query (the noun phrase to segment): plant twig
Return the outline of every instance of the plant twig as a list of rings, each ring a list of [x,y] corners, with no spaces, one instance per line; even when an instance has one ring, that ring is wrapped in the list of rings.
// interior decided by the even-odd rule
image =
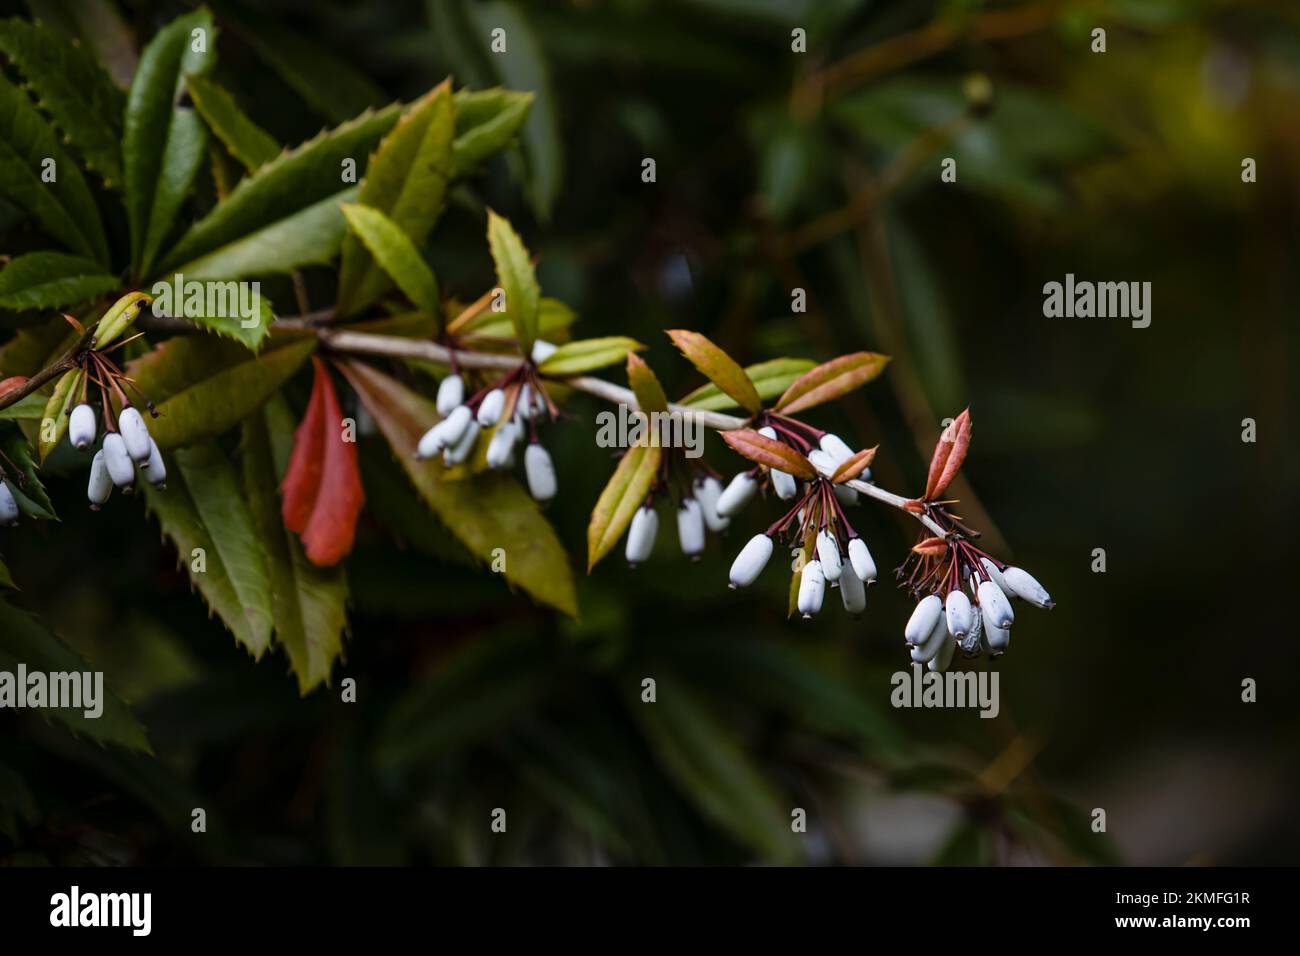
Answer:
[[[10,406],[38,390],[50,381],[76,366],[75,357],[89,346],[94,334],[94,327],[92,326],[85,330],[75,343],[54,363],[31,376],[24,385],[0,398],[0,410]]]

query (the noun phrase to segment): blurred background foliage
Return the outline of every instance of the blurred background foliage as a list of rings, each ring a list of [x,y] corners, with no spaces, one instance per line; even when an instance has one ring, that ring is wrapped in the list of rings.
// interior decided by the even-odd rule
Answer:
[[[634,335],[672,394],[700,384],[661,331],[698,328],[747,363],[789,354],[821,360],[863,347],[895,356],[881,379],[813,419],[861,446],[881,442],[875,478],[888,489],[918,492],[941,419],[971,406],[976,436],[957,495],[995,552],[1034,571],[1059,603],[1051,615],[1025,614],[1001,671],[1001,715],[891,709],[889,674],[904,667],[905,595],[880,585],[860,622],[829,611],[813,623],[785,620],[785,579],[772,573],[743,595],[724,587],[733,552],[770,517],[755,506],[693,566],[664,534],[655,560],[631,572],[611,560],[581,582],[578,621],[536,607],[472,564],[404,488],[405,479],[377,440],[361,450],[369,505],[349,567],[353,632],[331,686],[301,700],[279,657],[252,663],[190,593],[173,554],[137,506],[84,512],[78,479],[48,481],[63,522],[0,532],[22,604],[94,664],[140,720],[152,755],[79,737],[29,714],[0,714],[0,860],[11,863],[744,863],[1294,862],[1297,849],[1297,644],[1287,613],[1295,515],[1294,379],[1300,87],[1300,8],[1287,0],[1086,0],[997,4],[968,0],[571,0],[565,3],[216,0],[223,49],[217,78],[282,142],[296,142],[372,103],[415,96],[451,72],[459,84],[533,89],[538,99],[515,151],[445,214],[429,255],[445,292],[470,300],[492,280],[481,228],[484,203],[511,217],[537,256],[543,288],[578,309],[580,335]],[[0,0],[2,14],[34,14],[96,44],[129,73],[132,50],[187,4],[90,0]],[[578,397],[554,442],[562,491],[549,516],[578,556],[588,513],[614,462],[593,445],[595,403]],[[1042,285],[1065,276],[1153,283],[1153,324],[1042,317]],[[860,526],[885,568],[900,561],[915,532],[910,518],[863,506]],[[0,208],[6,253],[25,247],[21,218]],[[728,474],[741,462],[715,441],[709,460]],[[488,52],[494,26],[507,29],[508,55]],[[958,182],[939,182],[941,158],[957,159]],[[790,833],[792,808],[807,810],[808,834]],[[1240,702],[1244,677],[1259,681],[1259,703]],[[208,811],[207,834],[189,832],[193,807]],[[1108,834],[1090,831],[1091,808],[1106,808]],[[495,807],[508,810],[508,834],[488,830]],[[792,288],[808,290],[808,312],[791,313]],[[1258,161],[1258,183],[1242,184],[1242,158]],[[357,704],[338,700],[345,677],[357,680]],[[643,678],[657,680],[657,704],[640,702]],[[807,54],[791,53],[793,28],[807,30]],[[1241,442],[1244,417],[1258,420],[1258,442]],[[657,183],[641,182],[642,158],[656,159]],[[1091,52],[1093,28],[1107,30],[1106,53]],[[1093,548],[1105,548],[1106,573],[1093,573]]]

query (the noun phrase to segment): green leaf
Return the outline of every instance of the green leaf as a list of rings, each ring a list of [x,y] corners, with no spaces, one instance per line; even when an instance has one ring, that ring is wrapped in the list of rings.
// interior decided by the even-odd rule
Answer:
[[[744,745],[713,715],[693,689],[669,674],[660,677],[657,703],[648,707],[637,698],[628,705],[634,719],[639,723],[665,772],[674,779],[699,810],[719,827],[761,855],[764,862],[791,864],[797,857],[786,804],[750,758]]]
[[[762,408],[762,402],[754,385],[741,367],[728,355],[705,336],[689,330],[668,330],[667,334],[689,361],[724,393],[731,397],[738,406],[756,415]]]
[[[521,354],[528,355],[537,337],[540,291],[528,251],[511,225],[506,219],[489,210],[488,221],[488,239],[500,286],[505,293],[506,313],[519,341]]]
[[[257,660],[270,646],[273,620],[271,580],[246,497],[229,457],[215,444],[209,443],[172,452],[166,489],[157,489],[145,482],[141,484],[148,509],[157,517],[166,536],[172,540],[192,582],[241,645]]]
[[[753,384],[761,400],[766,402],[776,398],[800,376],[814,367],[816,363],[808,359],[778,358],[745,367],[744,372]],[[693,391],[682,399],[679,404],[703,410],[722,411],[737,407],[737,402],[711,382]]]
[[[60,442],[68,429],[70,411],[80,397],[83,372],[79,369],[71,369],[60,376],[42,414],[41,440],[38,447],[40,460],[44,462],[49,455]],[[44,426],[46,420],[54,425],[52,431]]]
[[[588,556],[587,568],[588,572],[614,547],[643,503],[658,474],[662,453],[659,445],[633,445],[622,458],[594,507],[587,530]]]
[[[491,562],[494,548],[505,548],[506,562],[505,577],[537,599],[575,617],[577,608],[573,577],[566,552],[535,502],[511,476],[492,471],[475,474],[472,480],[446,480],[438,464],[416,461],[414,454],[418,440],[438,418],[433,403],[406,389],[403,385],[368,366],[352,362],[337,363],[380,428],[417,491],[446,527],[481,561]]]
[[[151,288],[155,296],[154,307],[159,313],[182,318],[217,334],[239,342],[251,351],[257,351],[269,333],[275,316],[272,305],[260,292],[260,287],[253,289],[252,302],[247,295],[241,300],[241,284],[233,280],[206,279],[201,287],[202,296],[194,296],[195,301],[188,301],[182,281],[189,282],[193,274],[177,274],[175,281],[160,280]],[[242,314],[246,311],[252,312],[246,320]]]
[[[43,22],[57,29],[66,36],[85,45],[108,71],[116,84],[122,88],[128,88],[138,61],[135,36],[111,0],[25,0],[34,20]]]
[[[99,212],[92,195],[78,167],[58,144],[54,131],[32,104],[27,95],[0,75],[0,193],[27,212],[43,231],[72,251],[102,263],[108,263],[108,249]],[[43,178],[51,169],[56,176],[53,182],[45,182]]]
[[[538,321],[538,338],[548,340],[563,336],[578,317],[565,303],[553,298],[543,297],[539,300]],[[457,330],[460,335],[470,337],[503,339],[512,337],[516,333],[508,315],[485,310],[475,316]]]
[[[669,406],[666,394],[656,375],[642,359],[633,353],[629,353],[627,359],[627,373],[630,386],[636,396],[638,408],[648,414],[667,411]]]
[[[143,52],[127,99],[123,148],[125,200],[130,227],[132,270],[138,276],[148,275],[154,259],[192,185],[206,154],[207,130],[191,108],[177,103],[185,87],[185,75],[207,73],[215,63],[215,30],[210,12],[202,8],[176,19],[158,32]],[[195,52],[197,36],[202,36],[206,52]]]
[[[94,670],[81,656],[26,612],[16,608],[0,597],[0,669],[14,674],[19,663],[25,664],[28,672],[83,674]],[[103,744],[111,743],[134,750],[151,751],[145,731],[126,705],[106,688],[101,695],[102,713],[92,718],[85,715],[86,708],[43,708],[38,712],[49,719],[56,720],[68,729]]]
[[[19,330],[15,336],[0,349],[0,378],[16,375],[30,376],[49,365],[68,350],[77,340],[78,334],[62,316],[54,316],[43,324],[26,327]]]
[[[251,172],[274,159],[281,151],[280,144],[247,116],[226,89],[210,79],[201,75],[186,76],[186,86],[197,110],[208,126],[235,159]]]
[[[793,414],[845,395],[872,380],[881,373],[889,360],[889,356],[868,352],[860,352],[842,356],[822,364],[804,374],[788,387],[774,408],[786,414]]]
[[[32,457],[32,451],[26,437],[20,432],[16,431],[0,440],[0,449],[10,462],[21,470],[23,479],[20,483],[11,479],[8,484],[22,513],[35,518],[57,520],[53,505],[41,482],[37,467]]]
[[[294,424],[287,403],[277,394],[262,409],[244,420],[242,445],[244,490],[255,529],[266,555],[272,595],[275,639],[284,647],[302,695],[329,679],[333,664],[341,652],[346,623],[347,581],[342,565],[322,569],[306,559],[299,537],[284,529],[278,492],[292,447]]]
[[[125,101],[122,92],[84,46],[73,42],[47,25],[14,18],[0,22],[0,49],[22,73],[42,109],[51,116],[60,130],[81,156],[86,167],[98,173],[107,186],[114,187],[122,180],[121,152],[122,116]]]
[[[445,81],[410,106],[381,143],[368,165],[359,198],[360,203],[384,213],[418,247],[425,242],[441,213],[452,168],[452,141],[454,137],[454,118],[449,81]],[[391,287],[388,279],[359,238],[350,236],[343,241],[337,312],[343,316],[356,315]]]
[[[234,427],[279,389],[315,349],[315,336],[305,335],[275,342],[258,356],[252,356],[240,345],[201,336],[188,336],[172,338],[128,365],[127,372],[137,383],[141,391],[153,401],[160,416],[149,422],[150,433],[162,450],[198,443],[215,437]]]
[[[481,91],[460,90],[453,95],[456,124],[456,135],[453,145],[453,156],[456,178],[468,176],[489,157],[509,145],[525,121],[534,100],[533,93],[511,91],[498,87]]]
[[[44,412],[47,400],[46,396],[37,391],[11,405],[0,409],[0,420],[27,421],[40,421],[44,416]]]
[[[190,228],[167,258],[159,272],[181,271],[188,277],[239,278],[243,276],[287,272],[306,264],[325,262],[337,253],[347,227],[338,205],[356,198],[358,187],[342,182],[346,162],[356,162],[358,175],[362,175],[365,158],[397,120],[401,108],[396,104],[376,113],[366,113],[276,157],[239,182],[230,195]]]
[[[574,375],[624,362],[629,354],[644,349],[644,345],[624,335],[580,340],[562,345],[538,366],[539,371],[546,375],[559,376]]]
[[[57,252],[33,252],[14,258],[0,273],[0,309],[15,310],[61,308],[95,298],[116,289],[119,281],[93,260]]]
[[[439,308],[439,294],[437,280],[408,235],[380,210],[363,205],[343,205],[342,209],[351,229],[361,239],[369,253],[414,305],[425,312],[436,315]]]

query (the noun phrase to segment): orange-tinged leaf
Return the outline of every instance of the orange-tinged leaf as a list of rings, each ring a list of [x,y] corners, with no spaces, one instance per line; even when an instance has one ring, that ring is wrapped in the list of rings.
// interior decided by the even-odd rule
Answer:
[[[944,554],[947,549],[947,543],[945,539],[941,537],[934,536],[921,540],[911,549],[918,554],[928,556],[938,556]]]
[[[929,470],[924,498],[933,501],[941,495],[955,477],[966,457],[969,447],[971,435],[971,420],[968,408],[950,423],[941,435],[934,452]]]
[[[870,352],[858,352],[836,358],[812,369],[793,382],[777,402],[775,409],[787,414],[799,412],[842,396],[877,377],[889,361],[888,356]]]
[[[648,494],[658,472],[663,450],[656,445],[635,445],[623,456],[593,509],[587,532],[588,546],[588,573],[610,551],[621,537]]]
[[[721,436],[726,443],[741,455],[760,464],[783,471],[803,480],[812,480],[819,474],[806,457],[783,443],[769,438],[749,429],[736,429],[720,432]]]
[[[315,377],[310,399],[303,418],[295,432],[292,452],[281,487],[282,498],[281,511],[285,528],[301,535],[306,529],[314,508],[324,464],[324,438],[321,426],[325,399],[323,382],[328,379],[320,359],[312,356]]]
[[[874,446],[868,449],[863,449],[841,463],[832,474],[831,479],[834,483],[843,483],[857,478],[866,468],[870,466],[875,456],[878,446]]]
[[[318,363],[316,369],[317,383],[323,383],[324,396],[320,427],[323,462],[315,503],[307,526],[302,535],[304,550],[309,560],[321,567],[330,567],[341,561],[352,550],[357,522],[364,500],[357,459],[355,442],[344,440],[342,414],[334,387],[327,369]]]
[[[743,369],[726,353],[706,337],[693,331],[679,329],[666,331],[674,343],[692,364],[740,406],[752,414],[757,414],[762,408],[762,401],[753,383]]]
[[[647,414],[666,411],[668,407],[668,401],[664,390],[657,377],[644,360],[634,353],[629,353],[627,357],[627,373],[629,385],[636,396],[639,409]]]

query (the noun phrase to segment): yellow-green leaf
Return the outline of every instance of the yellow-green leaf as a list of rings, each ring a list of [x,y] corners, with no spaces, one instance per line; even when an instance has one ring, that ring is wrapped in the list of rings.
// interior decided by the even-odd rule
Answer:
[[[722,391],[733,399],[738,406],[756,415],[762,408],[762,402],[754,385],[741,367],[719,347],[702,334],[687,330],[668,330],[667,334],[692,364]]]
[[[416,307],[430,314],[436,314],[439,307],[438,285],[435,276],[407,234],[380,210],[357,204],[341,206],[352,231],[358,236],[372,257]]]
[[[59,443],[67,432],[71,409],[79,399],[81,393],[82,373],[80,369],[73,369],[63,374],[48,401],[43,414],[40,430],[39,456],[42,463]]]
[[[538,366],[539,371],[547,375],[559,376],[574,375],[623,362],[630,353],[643,349],[644,345],[623,335],[574,341],[561,346]]]
[[[766,402],[776,398],[797,379],[816,365],[812,360],[792,358],[777,358],[745,367],[744,372],[753,384],[761,400]],[[696,389],[682,399],[678,404],[702,410],[722,411],[737,407],[737,402],[711,382]]]
[[[537,337],[540,291],[528,251],[511,225],[506,219],[489,210],[487,235],[492,256],[495,264],[499,283],[505,294],[506,312],[519,341],[522,354],[529,354]]]
[[[657,445],[633,445],[622,458],[594,507],[587,531],[588,553],[588,573],[610,551],[621,537],[652,487],[660,465],[663,450]]]
[[[185,78],[187,89],[199,113],[230,154],[250,172],[271,161],[282,152],[280,144],[247,116],[225,88],[204,75],[191,75]]]
[[[656,375],[642,359],[633,353],[629,353],[627,359],[627,372],[629,384],[637,398],[638,408],[645,413],[663,412],[668,409],[668,401],[665,392]]]

